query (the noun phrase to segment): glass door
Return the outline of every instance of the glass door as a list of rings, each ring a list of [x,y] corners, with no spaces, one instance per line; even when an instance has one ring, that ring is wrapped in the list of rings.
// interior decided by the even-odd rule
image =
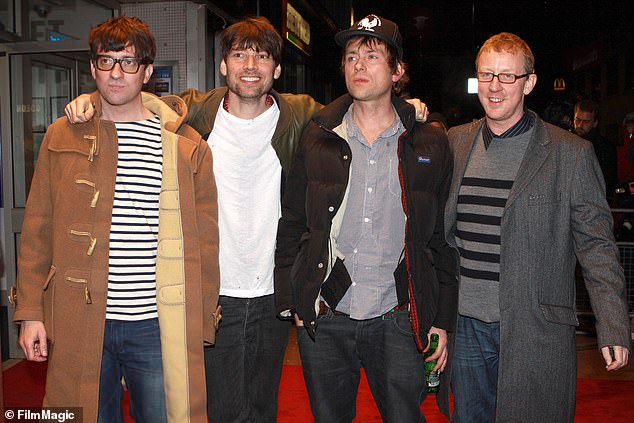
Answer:
[[[87,50],[65,50],[64,43],[56,43],[54,47],[47,45],[45,51],[38,51],[36,46],[22,47],[13,51],[9,51],[3,56],[0,49],[0,81],[5,81],[0,89],[0,122],[2,133],[2,156],[4,227],[6,287],[1,288],[8,290],[15,284],[16,267],[24,209],[38,156],[40,146],[47,128],[55,120],[64,115],[64,106],[79,93],[91,92],[96,88],[91,75]],[[22,357],[22,353],[17,345],[17,327],[9,322],[8,339],[2,339],[3,349],[8,344],[8,357]],[[8,306],[8,322],[12,320],[13,306]],[[70,42],[66,47],[71,47],[75,44]]]

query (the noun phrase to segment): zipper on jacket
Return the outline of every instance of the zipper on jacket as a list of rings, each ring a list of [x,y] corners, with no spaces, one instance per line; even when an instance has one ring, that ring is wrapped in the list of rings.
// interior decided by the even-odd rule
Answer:
[[[92,256],[96,245],[97,239],[98,238],[93,238],[90,232],[80,231],[78,231],[71,229],[70,232],[72,235],[83,236],[88,237],[90,240],[90,244],[88,249],[86,253],[88,256]]]
[[[92,301],[90,291],[88,287],[88,282],[86,279],[67,276],[65,279],[70,282],[76,283],[85,284],[84,292],[85,296],[85,300],[86,304],[92,304]]]
[[[338,134],[333,130],[321,124],[317,124],[319,128],[341,139],[347,143],[348,142],[344,139]],[[317,123],[316,121],[315,123]]]
[[[397,154],[399,163],[398,170],[399,180],[401,184],[402,196],[401,200],[406,217],[406,223],[404,245],[404,250],[408,289],[410,317],[410,321],[414,334],[414,340],[419,350],[423,350],[425,344],[421,338],[420,333],[420,325],[421,323],[418,319],[418,305],[415,298],[411,270],[411,265],[407,237],[410,227],[413,223],[410,218],[409,197],[407,193],[405,176],[406,172],[405,167],[407,162],[402,159],[401,151],[403,138],[409,133],[406,129],[398,138]]]
[[[96,189],[96,184],[90,181],[82,179],[77,179],[74,183],[80,184],[84,184],[89,186],[93,188],[93,196],[90,205],[91,208],[95,208],[98,201],[100,195],[100,191]]]

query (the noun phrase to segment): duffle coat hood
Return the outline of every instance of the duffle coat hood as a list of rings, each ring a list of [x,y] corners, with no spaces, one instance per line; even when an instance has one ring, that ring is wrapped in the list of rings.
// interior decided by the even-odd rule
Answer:
[[[44,406],[82,407],[84,422],[96,422],[108,283],[109,236],[112,214],[118,153],[117,132],[113,122],[102,120],[99,93],[94,93],[91,99],[96,108],[95,118],[84,124],[71,125],[64,116],[49,127],[41,147],[28,199],[22,233],[18,270],[15,321],[36,320],[44,322],[49,342],[47,385]],[[218,254],[217,198],[210,148],[193,129],[183,123],[188,110],[182,100],[173,96],[160,98],[142,92],[144,106],[160,117],[163,154],[163,175],[160,199],[158,247],[156,270],[157,298],[168,418],[170,422],[207,422],[203,344],[213,344],[219,313],[217,308],[219,283]]]

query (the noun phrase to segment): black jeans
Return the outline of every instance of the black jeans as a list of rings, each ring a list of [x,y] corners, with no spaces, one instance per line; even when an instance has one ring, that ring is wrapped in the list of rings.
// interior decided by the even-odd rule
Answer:
[[[291,322],[277,319],[273,294],[261,297],[251,298],[241,298],[221,296],[219,302],[222,307],[222,318],[214,346],[205,349],[205,364],[207,384],[208,414],[212,423],[224,423],[245,422],[254,423],[275,422],[277,418],[278,392],[282,369],[284,354],[286,348]]]
[[[314,342],[303,328],[298,328],[298,340],[303,369],[313,415],[317,423],[350,423],[356,415],[356,399],[360,377],[360,367],[364,368],[370,387],[383,421],[387,423],[425,422],[420,407],[426,396],[423,355],[417,351],[407,311],[388,312],[381,317],[365,320],[353,320],[345,315],[335,315],[328,309],[325,315],[319,317],[316,333],[316,338]]]

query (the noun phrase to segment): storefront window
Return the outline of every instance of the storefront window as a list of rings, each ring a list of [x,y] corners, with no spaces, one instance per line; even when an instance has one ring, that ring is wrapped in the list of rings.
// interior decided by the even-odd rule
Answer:
[[[13,0],[0,0],[0,32],[8,32],[13,30],[12,25],[12,10]]]
[[[11,104],[14,180],[14,207],[25,207],[27,197],[41,144],[48,126],[64,114],[63,110],[66,104],[78,93],[91,92],[96,87],[91,76],[87,50],[83,52],[71,52],[20,54],[10,55],[11,79]]]
[[[85,39],[91,27],[113,16],[112,9],[101,6],[93,2],[81,0],[58,0],[54,1],[36,0],[20,0],[23,20],[21,34],[24,41],[49,41],[54,42],[75,39]]]

